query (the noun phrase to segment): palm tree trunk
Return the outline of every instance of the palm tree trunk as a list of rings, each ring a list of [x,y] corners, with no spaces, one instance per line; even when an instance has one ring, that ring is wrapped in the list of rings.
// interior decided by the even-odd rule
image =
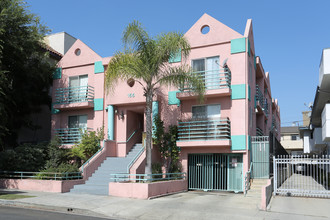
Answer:
[[[146,159],[145,174],[151,174],[152,172],[151,164],[152,160],[152,154],[151,150],[152,142],[152,114],[151,116],[152,108],[152,92],[151,94],[150,92],[146,94]]]

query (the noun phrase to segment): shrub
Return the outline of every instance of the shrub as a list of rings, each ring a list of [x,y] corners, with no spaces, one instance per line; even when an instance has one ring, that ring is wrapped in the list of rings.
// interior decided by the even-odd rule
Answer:
[[[100,148],[100,141],[103,140],[104,135],[103,128],[102,128],[95,131],[86,131],[82,133],[82,137],[80,143],[76,144],[71,150],[70,155],[71,156],[75,159],[79,166],[81,166],[82,161],[86,161],[97,152]]]
[[[0,153],[0,170],[9,171],[28,171],[35,172],[40,170],[44,168],[45,164],[49,157],[47,151],[47,144],[24,144],[17,147],[13,150],[4,151]]]
[[[55,174],[52,173],[58,173],[60,174],[56,174],[56,177],[59,178],[65,178],[63,177],[70,179],[70,177],[77,176],[81,176],[79,173],[78,175],[79,169],[77,165],[77,164],[62,163],[57,167],[50,167],[47,169],[42,170],[39,172],[42,172],[38,174],[36,178],[39,179],[54,179],[55,177]],[[71,173],[72,174],[67,174],[67,173]]]

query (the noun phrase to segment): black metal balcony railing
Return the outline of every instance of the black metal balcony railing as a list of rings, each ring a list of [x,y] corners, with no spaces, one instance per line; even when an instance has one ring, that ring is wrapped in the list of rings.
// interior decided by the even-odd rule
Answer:
[[[56,136],[60,138],[62,144],[73,144],[78,143],[81,139],[83,132],[90,131],[93,129],[89,128],[59,128],[61,129],[56,129],[55,132]]]
[[[263,94],[259,88],[258,84],[257,86],[256,84],[256,102],[260,101],[259,102],[260,106],[264,107],[264,98]]]
[[[178,131],[178,137],[179,141],[205,140],[211,140],[230,139],[230,122],[229,118],[223,118],[213,119],[201,118],[199,119],[191,119],[187,121],[185,121],[179,122]]]
[[[256,136],[263,136],[264,135],[262,129],[261,129],[257,127],[256,130]]]
[[[226,88],[230,88],[231,84],[231,74],[230,70],[228,68],[224,69],[218,70],[213,70],[201,71],[193,72],[193,74],[196,74],[204,82],[205,88],[206,90],[217,89]],[[179,90],[183,92],[188,92],[192,90],[192,89],[188,84],[183,86]]]
[[[92,102],[94,98],[94,87],[88,85],[88,86],[71,87],[65,88],[60,88],[56,89],[55,94],[55,98],[56,104],[67,104],[81,102]]]

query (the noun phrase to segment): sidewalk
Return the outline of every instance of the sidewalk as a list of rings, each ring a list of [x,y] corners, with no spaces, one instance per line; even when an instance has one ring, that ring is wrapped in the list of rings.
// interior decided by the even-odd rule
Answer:
[[[150,200],[143,200],[83,194],[63,193],[65,194],[28,191],[0,190],[1,193],[19,192],[25,195],[30,195],[36,197],[13,200],[0,200],[0,205],[7,205],[65,212],[69,209],[74,209],[70,212],[77,214],[118,219],[217,219],[289,219],[325,219],[330,218],[330,214],[329,210],[330,204],[330,200],[326,199],[322,199],[289,197],[274,197],[271,203],[270,211],[266,212],[258,210],[259,201],[253,198],[245,197],[241,194],[228,193],[224,192],[219,193],[207,192],[193,192],[181,193]]]

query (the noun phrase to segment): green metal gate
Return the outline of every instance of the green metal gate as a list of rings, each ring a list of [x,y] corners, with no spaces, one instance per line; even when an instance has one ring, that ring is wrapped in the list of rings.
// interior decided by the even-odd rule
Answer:
[[[256,137],[252,137],[252,153],[251,151],[252,157],[253,166],[252,169],[252,178],[269,178],[270,174],[270,166],[269,137],[267,136],[254,136]]]
[[[213,154],[189,154],[188,159],[188,188],[191,190],[200,190],[233,191],[242,191],[242,155],[235,155]]]

